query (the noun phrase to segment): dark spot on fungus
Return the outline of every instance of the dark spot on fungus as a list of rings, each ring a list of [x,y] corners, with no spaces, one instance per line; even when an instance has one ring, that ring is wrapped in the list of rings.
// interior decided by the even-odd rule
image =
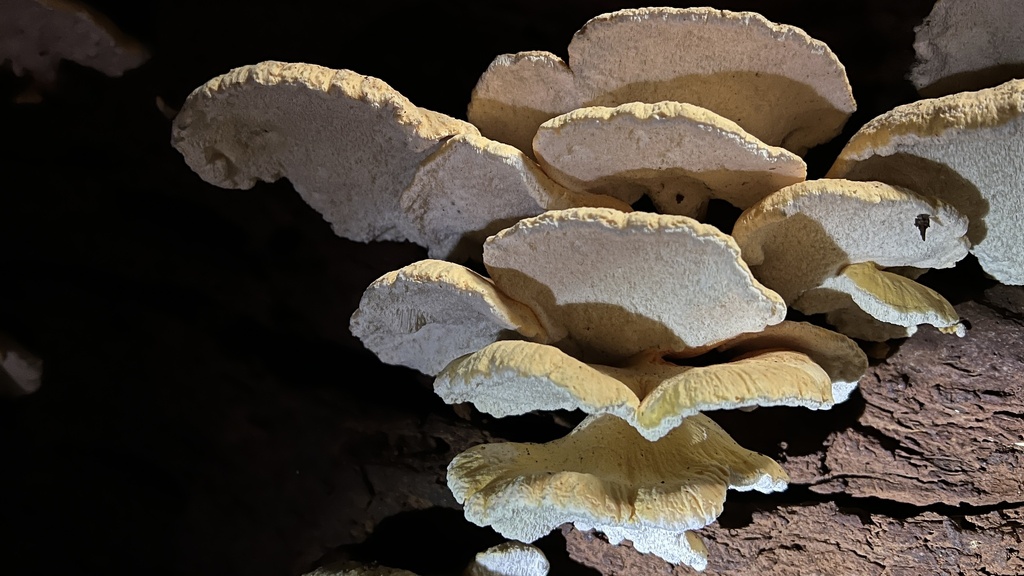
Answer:
[[[927,214],[920,214],[916,216],[914,224],[919,229],[921,236],[923,242],[926,238],[926,231],[930,224],[930,216]]]

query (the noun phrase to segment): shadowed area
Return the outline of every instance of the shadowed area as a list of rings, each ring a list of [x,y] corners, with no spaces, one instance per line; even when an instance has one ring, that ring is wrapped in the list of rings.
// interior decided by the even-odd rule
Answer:
[[[581,103],[586,106],[613,106],[632,101],[655,102],[666,100],[682,101],[701,106],[735,122],[759,139],[770,145],[781,146],[801,155],[808,149],[839,134],[849,114],[837,109],[808,85],[781,75],[762,72],[730,71],[704,75],[685,75],[668,80],[639,82],[624,85],[607,94],[603,94]]]
[[[974,91],[998,85],[1010,80],[1024,78],[1024,63],[1011,63],[1009,64],[1001,64],[981,69],[956,73],[942,78],[920,89],[919,92],[922,97],[933,98],[964,91]]]

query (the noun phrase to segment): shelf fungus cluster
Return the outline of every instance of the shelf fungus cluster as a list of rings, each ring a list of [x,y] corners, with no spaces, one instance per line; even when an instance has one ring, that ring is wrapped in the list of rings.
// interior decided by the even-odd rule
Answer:
[[[567,437],[547,444],[498,444],[478,446],[456,457],[449,467],[448,485],[472,522],[491,526],[506,537],[531,542],[564,523],[602,531],[614,542],[629,540],[638,550],[700,568],[707,558],[697,536],[689,532],[711,523],[721,513],[727,489],[773,492],[786,487],[787,474],[770,458],[742,449],[702,411],[780,405],[825,409],[846,398],[866,368],[866,357],[849,338],[810,324],[784,321],[786,308],[780,296],[754,279],[732,237],[688,217],[592,208],[552,211],[520,222],[485,241],[482,255],[488,279],[452,262],[424,260],[383,276],[366,290],[350,328],[380,359],[435,375],[435,390],[447,403],[469,403],[498,417],[538,410],[579,409],[590,416]]]
[[[911,335],[923,323],[963,336],[964,326],[948,301],[914,279],[928,269],[949,268],[972,252],[987,272],[1004,283],[1024,284],[1021,233],[1024,81],[899,107],[868,123],[851,139],[825,179],[809,181],[801,153],[837,135],[855,107],[845,69],[828,47],[795,27],[771,23],[759,15],[702,8],[642,8],[599,15],[573,35],[567,63],[547,51],[499,55],[484,72],[472,94],[467,122],[417,107],[382,81],[346,70],[273,62],[241,67],[194,90],[174,122],[173,143],[204,181],[238,189],[285,177],[341,236],[358,241],[408,240],[426,247],[430,258],[385,274],[366,288],[349,328],[380,360],[435,376],[434,391],[447,403],[468,403],[496,417],[559,409],[581,410],[587,417],[569,436],[544,444],[492,444],[473,447],[450,462],[447,484],[470,520],[518,541],[532,542],[563,523],[601,531],[614,543],[628,540],[637,550],[701,569],[707,553],[695,532],[718,518],[729,490],[784,490],[788,476],[771,458],[742,449],[704,412],[775,405],[827,409],[849,397],[867,366],[866,356],[850,338],[880,340]],[[699,221],[715,198],[744,210],[729,235]],[[841,332],[785,319],[789,307],[823,317]],[[454,262],[469,257],[481,259],[486,276]],[[645,195],[661,214],[631,210]]]
[[[304,200],[325,217],[339,236],[362,242],[378,240],[409,241],[425,246],[432,258],[459,259],[475,255],[484,238],[525,217],[537,215],[547,210],[593,205],[629,211],[629,205],[610,197],[571,191],[552,181],[534,162],[517,149],[481,136],[475,125],[416,106],[381,80],[346,70],[335,70],[314,65],[270,61],[237,68],[202,85],[189,96],[174,122],[172,142],[195,172],[208,182],[224,188],[249,189],[259,182],[288,178]]]
[[[646,8],[615,12],[594,18],[572,38],[568,65],[550,53],[534,52],[499,56],[478,81],[467,113],[472,124],[418,107],[382,81],[347,70],[334,70],[310,64],[268,62],[237,68],[202,85],[189,96],[174,122],[172,143],[205,181],[226,188],[250,188],[258,182],[288,178],[302,198],[325,217],[339,236],[358,241],[407,240],[427,247],[429,256],[453,261],[478,256],[482,240],[519,220],[550,210],[587,206],[630,210],[629,205],[647,194],[661,212],[702,217],[710,199],[719,198],[744,209],[772,191],[806,178],[806,166],[798,154],[838,133],[855,106],[843,66],[827,47],[794,27],[770,23],[759,15],[707,9]]]
[[[702,8],[669,8],[660,7],[622,10],[597,16],[586,23],[573,37],[568,47],[568,63],[550,52],[532,51],[501,55],[493,61],[474,88],[467,116],[487,136],[529,151],[539,125],[556,116],[591,106],[616,106],[633,102],[675,101],[697,105],[735,123],[767,145],[783,147],[799,154],[838,135],[855,105],[843,65],[825,44],[812,38],[799,28],[770,22],[759,14]]]

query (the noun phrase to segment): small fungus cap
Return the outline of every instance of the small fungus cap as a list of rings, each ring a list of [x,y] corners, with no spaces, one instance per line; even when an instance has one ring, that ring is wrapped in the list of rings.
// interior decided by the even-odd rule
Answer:
[[[487,136],[528,150],[534,129],[546,119],[584,106],[615,106],[630,102],[657,102],[667,100],[697,104],[734,121],[768,144],[781,146],[800,154],[808,148],[836,136],[855,106],[845,69],[828,47],[794,26],[774,24],[756,13],[723,11],[709,8],[676,8],[659,7],[621,10],[592,18],[575,34],[568,47],[569,65],[547,52],[499,56],[485,72],[474,90],[467,117]]]
[[[544,553],[537,547],[520,542],[509,541],[490,548],[477,554],[474,560],[465,572],[465,576],[547,576],[550,565]]]
[[[944,332],[965,336],[966,330],[953,306],[937,292],[906,277],[879,269],[871,262],[848,265],[836,276],[827,279],[817,288],[804,292],[792,306],[807,314],[826,313],[830,323],[845,333],[864,340],[877,341],[908,336],[912,333],[901,332],[900,328],[906,329],[924,324],[932,325]]]
[[[867,370],[869,361],[862,349],[852,340],[843,334],[805,322],[786,321],[768,327],[760,332],[741,334],[714,348],[719,353],[733,355],[749,354],[761,350],[779,349],[796,351],[805,354],[827,373],[832,383],[833,399],[835,403],[844,402]],[[701,351],[695,350],[678,355],[678,362],[683,363]]]
[[[552,343],[565,339],[565,345],[578,348],[582,359],[598,358],[603,362],[614,362],[642,352],[685,349],[722,341],[741,333],[757,331],[784,320],[786,308],[780,296],[756,281],[743,261],[734,239],[713,227],[686,217],[596,208],[578,208],[551,212],[526,219],[488,239],[484,245],[484,263],[492,280],[507,297],[522,303],[534,311]]]
[[[448,139],[431,155],[423,160],[410,185],[401,195],[400,206],[432,258],[459,260],[469,257],[480,258],[480,246],[486,238],[524,218],[538,215],[548,210],[587,206],[607,207],[630,212],[630,205],[610,197],[566,189],[547,176],[540,167],[517,148],[474,134],[459,134]]]
[[[452,360],[500,339],[509,338],[547,338],[532,312],[521,304],[506,297],[487,279],[464,267],[445,261],[423,260],[386,274],[372,283],[363,294],[359,306],[350,321],[350,331],[385,363],[407,366],[428,374],[436,374]]]
[[[611,195],[631,204],[647,193],[661,212],[702,218],[708,201],[713,198],[723,199],[740,208],[748,207],[772,192],[806,178],[806,165],[800,157],[782,148],[767,145],[744,130],[736,123],[704,108],[684,103],[666,101],[652,104],[635,102],[614,107],[586,107],[552,118],[541,125],[533,141],[534,152],[539,163],[552,178],[569,189]]]
[[[925,196],[939,199],[951,205],[969,220],[968,236],[972,252],[986,272],[1004,284],[1024,285],[1024,228],[1020,224],[1020,214],[1024,213],[1024,104],[1024,80],[1012,80],[994,88],[924,100],[896,107],[865,124],[848,142],[829,172],[829,177],[857,180],[877,180],[909,188]]]

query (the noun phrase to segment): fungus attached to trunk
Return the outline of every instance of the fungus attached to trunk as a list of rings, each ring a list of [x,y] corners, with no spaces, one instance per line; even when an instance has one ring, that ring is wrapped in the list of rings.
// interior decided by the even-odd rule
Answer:
[[[457,501],[464,504],[466,518],[477,525],[490,526],[506,537],[531,543],[567,521],[582,530],[595,529],[604,532],[614,544],[628,538],[640,552],[655,554],[670,562],[704,568],[707,554],[699,540],[686,532],[709,525],[721,514],[727,489],[773,492],[785,489],[789,477],[771,458],[740,448],[721,428],[704,415],[692,416],[657,442],[648,442],[623,420],[610,415],[590,416],[566,437],[544,444],[487,444],[474,447],[458,455],[448,467],[448,485]]]
[[[459,134],[445,141],[437,151],[423,161],[409,187],[402,193],[400,201],[402,211],[417,230],[416,237],[426,246],[432,258],[462,260],[471,256],[479,261],[481,245],[485,239],[525,217],[537,215],[545,211],[585,206],[606,207],[630,212],[629,205],[611,197],[566,189],[548,177],[536,163],[515,147],[472,134]]]
[[[570,189],[613,196],[631,204],[647,194],[661,213],[677,214],[703,219],[710,198],[722,199],[740,208],[746,208],[772,192],[806,178],[806,165],[800,157],[782,148],[766,145],[733,122],[705,108],[678,102],[661,102],[653,104],[632,103],[614,107],[590,107],[578,109],[544,122],[534,138],[533,147],[539,163],[554,180]]]
[[[941,331],[965,336],[965,329],[952,305],[935,291],[901,275],[881,270],[872,261],[847,265],[839,274],[827,279],[818,287],[803,293],[792,306],[807,314],[825,313],[827,320],[845,334],[867,340],[886,339],[913,335],[918,325],[927,324],[935,326]],[[894,326],[887,331],[876,323]]]
[[[271,61],[237,68],[202,85],[189,96],[175,121],[172,141],[190,167],[206,181],[219,187],[249,189],[259,181],[274,181],[286,176],[304,200],[325,217],[339,236],[358,241],[385,240],[414,240],[418,237],[401,211],[399,196],[410,185],[421,162],[446,139],[457,134],[477,133],[476,128],[463,121],[417,107],[381,80],[346,70],[335,70],[310,64],[296,64]]]
[[[533,310],[553,343],[565,339],[565,345],[578,349],[581,359],[615,362],[640,353],[682,349],[720,342],[740,333],[757,331],[783,320],[787,309],[779,296],[756,281],[743,261],[734,239],[712,227],[686,217],[590,208],[550,212],[522,221],[492,237],[484,245],[484,261],[490,276],[503,293]]]
[[[546,557],[540,549],[534,546],[520,542],[509,541],[490,548],[476,555],[473,562],[466,569],[463,576],[547,576],[550,566]]]
[[[470,402],[479,410],[500,417],[537,410],[579,409],[588,414],[607,413],[622,418],[649,440],[658,440],[687,417],[711,410],[785,405],[824,410],[846,400],[867,367],[867,358],[855,343],[843,335],[805,323],[784,322],[757,333],[742,334],[716,346],[686,350],[666,356],[658,352],[642,354],[617,365],[586,364],[553,347],[535,343],[519,341],[498,342],[453,362],[435,378],[434,391],[449,404]]]
[[[740,334],[714,347],[714,351],[719,354],[736,356],[764,350],[789,350],[804,353],[827,373],[832,383],[832,395],[835,403],[845,402],[868,368],[868,358],[857,344],[842,334],[805,322],[785,321],[775,325],[767,326],[763,331]],[[686,363],[687,359],[710,350],[693,350],[686,353],[673,355],[678,363]]]
[[[794,26],[775,24],[755,13],[722,11],[709,8],[656,8],[625,9],[591,18],[573,37],[568,48],[569,64],[549,52],[527,52],[496,57],[475,86],[467,115],[484,135],[529,151],[537,127],[549,118],[586,106],[615,106],[631,102],[683,101],[707,108],[731,120],[769,145],[784,147],[798,154],[837,135],[856,106],[843,66],[828,47]]]

